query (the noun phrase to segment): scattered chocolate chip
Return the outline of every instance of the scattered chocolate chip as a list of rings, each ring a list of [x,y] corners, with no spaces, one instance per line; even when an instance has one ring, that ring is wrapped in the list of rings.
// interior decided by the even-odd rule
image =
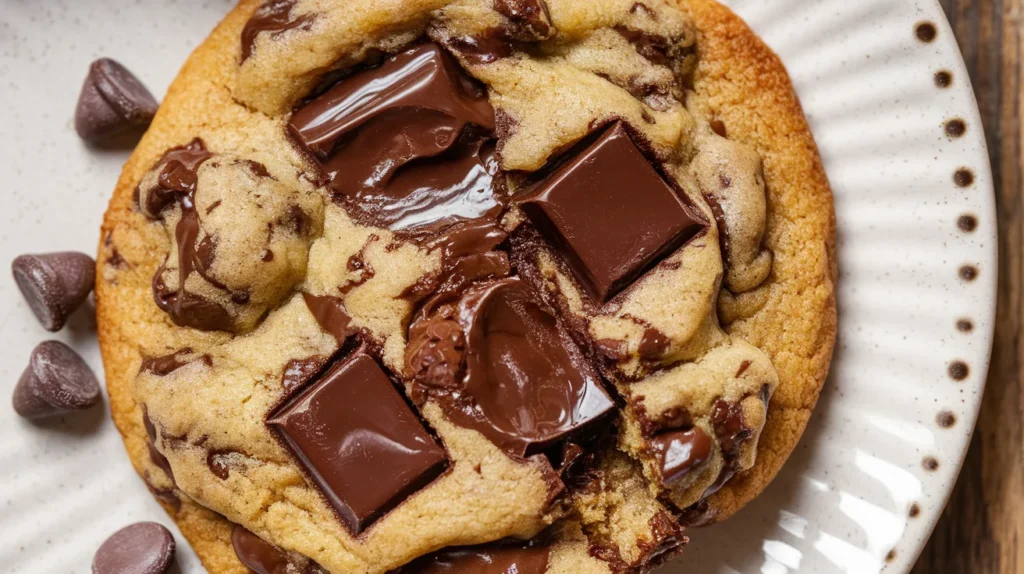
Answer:
[[[40,344],[33,350],[29,363],[15,387],[13,398],[13,405],[16,412],[24,418],[38,419],[90,408],[99,402],[100,396],[99,384],[92,370],[76,352],[66,345],[57,341],[48,341]]]
[[[116,532],[103,543],[95,554],[92,565],[92,574],[162,574],[168,571],[174,559],[176,546],[173,536],[167,528],[155,522],[140,522],[128,526]]]
[[[151,122],[159,106],[154,97],[132,73],[119,63],[111,59],[103,58],[92,63],[79,96],[75,114],[75,129],[82,139],[91,143],[103,143],[131,132],[141,133]]]
[[[87,298],[94,285],[95,277],[95,261],[88,255],[77,252],[59,252],[55,253],[17,256],[12,263],[12,271],[14,278],[26,301],[44,328],[52,332],[59,331],[73,311]]]
[[[934,79],[936,86],[940,88],[947,88],[951,86],[953,81],[953,76],[951,72],[943,70],[935,73]]]
[[[345,527],[353,534],[359,534],[378,519],[433,480],[447,467],[447,456],[401,396],[388,376],[374,358],[361,349],[336,363],[311,386],[289,400],[268,418],[267,424],[276,430],[337,513]]]
[[[937,37],[937,30],[934,24],[930,22],[922,22],[917,24],[915,31],[916,36],[921,42],[930,43]]]

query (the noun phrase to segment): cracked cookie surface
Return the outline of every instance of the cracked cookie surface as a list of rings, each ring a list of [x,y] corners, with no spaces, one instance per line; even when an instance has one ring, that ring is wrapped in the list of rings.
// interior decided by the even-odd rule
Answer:
[[[781,65],[731,13],[712,2],[498,0],[349,2],[273,0],[241,3],[190,60],[124,172],[104,223],[97,293],[101,340],[114,415],[136,467],[213,572],[237,572],[255,556],[271,556],[289,571],[375,572],[414,571],[492,555],[541,572],[645,571],[675,554],[685,540],[684,526],[727,516],[763,489],[796,444],[827,371],[834,333],[832,201],[811,138]],[[391,461],[387,479],[352,485],[351,461],[360,456]],[[344,428],[329,418],[344,401],[369,401],[381,414],[344,416]],[[621,223],[595,235],[586,223],[612,211]],[[622,200],[619,173],[636,185],[632,202]],[[586,180],[614,161],[617,171]]]

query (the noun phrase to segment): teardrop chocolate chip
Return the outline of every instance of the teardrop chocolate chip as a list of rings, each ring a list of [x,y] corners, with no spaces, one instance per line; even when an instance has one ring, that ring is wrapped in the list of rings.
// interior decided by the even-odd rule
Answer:
[[[82,139],[91,143],[105,143],[117,137],[132,133],[139,135],[151,122],[158,108],[158,103],[146,87],[125,67],[112,59],[104,58],[92,63],[79,96],[75,114],[75,129]]]
[[[93,574],[163,574],[168,570],[174,560],[176,546],[173,536],[167,528],[155,522],[140,522],[128,526],[116,532],[101,545],[93,559],[92,568]]]
[[[76,352],[63,343],[56,341],[48,341],[38,345],[32,353],[29,364],[16,384],[13,397],[13,407],[18,414],[25,418],[36,419],[65,414],[69,412],[88,409],[98,403],[100,398],[99,384],[92,370]]]
[[[88,255],[77,252],[60,252],[54,253],[31,255],[21,255],[12,261],[12,271],[14,278],[26,301],[45,329],[55,332],[61,329],[70,315],[88,296],[95,282],[95,261]]]

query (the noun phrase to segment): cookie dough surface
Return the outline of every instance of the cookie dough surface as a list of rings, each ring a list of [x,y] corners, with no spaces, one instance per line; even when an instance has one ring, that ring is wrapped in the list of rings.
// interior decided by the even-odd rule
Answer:
[[[726,518],[759,493],[775,475],[800,437],[827,372],[835,333],[833,215],[829,188],[801,110],[780,62],[732,13],[711,0],[578,2],[570,0],[398,0],[354,2],[244,0],[189,59],[124,171],[105,217],[97,275],[99,330],[113,414],[134,465],[177,522],[211,572],[245,572],[231,537],[236,524],[282,551],[291,570],[384,573],[441,548],[533,539],[544,545],[548,572],[646,571],[679,551],[685,525]],[[494,194],[463,218],[417,227],[373,208],[376,196],[331,177],[330,165],[353,166],[367,161],[309,141],[301,111],[358,79],[351,71],[400,59],[426,38],[445,74],[461,78],[465,107],[450,112],[459,139],[414,144],[470,147],[463,157],[495,180]],[[268,420],[330,364],[350,355],[356,345],[380,364],[445,454],[444,470],[354,531]],[[692,231],[606,295],[596,293],[522,200],[539,189],[553,159],[579,153],[581,143],[614,138],[634,145],[693,219]],[[524,304],[532,300],[533,316],[569,351],[564,363],[585,374],[579,387],[608,403],[578,420],[596,438],[556,433],[507,442],[479,418],[461,418],[447,389],[473,377],[462,354],[474,327],[453,319],[459,308]],[[471,235],[479,252],[452,248]],[[385,185],[404,185],[396,174]]]

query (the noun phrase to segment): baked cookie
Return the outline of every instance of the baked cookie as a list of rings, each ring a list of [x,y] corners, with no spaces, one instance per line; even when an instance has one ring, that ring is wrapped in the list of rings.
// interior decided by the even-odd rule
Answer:
[[[529,572],[646,572],[681,550],[685,527],[725,518],[759,493],[774,477],[801,435],[828,369],[835,333],[833,215],[830,191],[805,120],[780,62],[738,18],[711,0],[311,0],[244,0],[189,59],[124,171],[104,220],[97,277],[98,326],[114,418],[135,466],[212,572],[455,572],[484,567]]]

